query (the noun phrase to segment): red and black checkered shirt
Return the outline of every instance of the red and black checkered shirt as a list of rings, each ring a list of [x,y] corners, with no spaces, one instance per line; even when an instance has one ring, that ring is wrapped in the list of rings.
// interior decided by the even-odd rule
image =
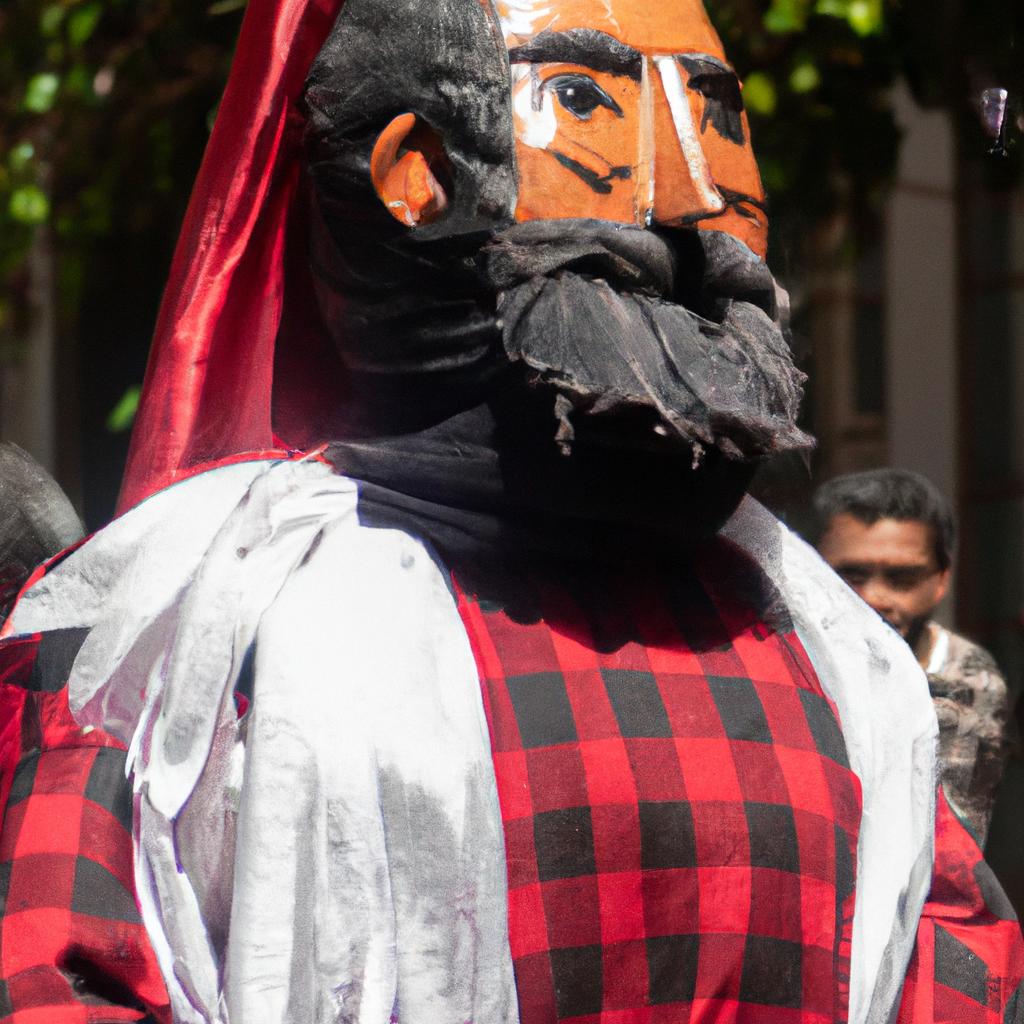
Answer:
[[[753,574],[720,553],[712,569],[730,599],[689,578],[638,591],[622,584],[600,614],[622,621],[599,622],[563,593],[548,594],[547,625],[524,627],[464,599],[459,603],[481,668],[508,847],[510,874],[510,933],[525,1024],[574,1019],[612,1024],[709,1020],[820,1020],[842,1015],[853,877],[852,852],[859,815],[855,780],[848,773],[835,717],[790,629],[767,627],[737,595]],[[167,995],[135,901],[132,881],[131,799],[122,746],[101,731],[80,729],[68,710],[66,680],[85,632],[68,629],[0,643],[0,1024],[105,1024],[124,1020],[168,1024]],[[1024,948],[1013,912],[969,834],[940,797],[935,877],[901,1007],[899,1024],[1002,1024],[1024,1020]],[[610,654],[598,653],[594,638],[624,631],[639,637]]]
[[[100,730],[81,730],[70,714],[65,683],[86,631],[64,630],[3,642],[0,649],[0,855],[0,1020],[6,1024],[96,1024],[125,1021],[170,1022],[166,989],[137,907],[134,888],[131,828],[132,802],[123,746]]]
[[[935,859],[932,887],[918,927],[916,947],[908,969],[897,1024],[1023,1024],[1024,1015],[1024,945],[1016,913],[984,858],[971,832],[953,810],[940,787],[936,812]]]
[[[792,628],[769,628],[755,609],[691,576],[666,577],[641,589],[623,579],[609,579],[602,589],[602,612],[591,614],[562,590],[545,591],[543,622],[525,626],[463,597],[460,605],[483,681],[508,856],[510,937],[523,1024],[675,1024],[696,1020],[756,1021],[760,1024],[829,1024],[846,1019],[857,834],[861,813],[859,782],[850,770],[837,718]],[[700,565],[700,577],[747,578],[757,570],[723,547]],[[594,617],[611,613],[632,641],[600,654],[593,636],[609,630]]]

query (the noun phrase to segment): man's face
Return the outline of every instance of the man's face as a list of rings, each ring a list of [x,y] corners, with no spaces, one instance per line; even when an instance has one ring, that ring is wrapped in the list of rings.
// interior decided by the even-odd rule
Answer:
[[[849,514],[844,513],[833,517],[819,543],[819,551],[827,563],[880,615],[909,642],[914,646],[926,622],[948,590],[950,569],[939,569],[932,528],[921,521],[883,518],[870,525]]]
[[[694,226],[731,233],[763,258],[768,244],[764,197],[737,81],[700,0],[498,0],[497,7],[510,55],[517,157],[520,177],[517,220],[587,218],[641,225]]]

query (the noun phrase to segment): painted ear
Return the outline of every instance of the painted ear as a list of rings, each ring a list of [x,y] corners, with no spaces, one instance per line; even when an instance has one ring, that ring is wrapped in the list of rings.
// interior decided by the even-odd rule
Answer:
[[[434,171],[442,172],[442,165],[445,161],[443,145],[436,132],[428,126],[419,122],[414,113],[404,113],[394,118],[379,135],[372,152],[370,166],[372,181],[377,195],[394,218],[409,227],[432,222],[441,216],[448,204],[448,195]]]

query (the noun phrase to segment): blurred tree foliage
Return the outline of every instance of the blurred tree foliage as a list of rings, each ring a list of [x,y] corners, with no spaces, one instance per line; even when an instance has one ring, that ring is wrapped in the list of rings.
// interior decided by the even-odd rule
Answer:
[[[224,83],[245,0],[224,0],[211,6],[177,0],[4,0],[0,5],[0,354],[16,359],[28,306],[28,250],[35,231],[45,224],[56,258],[61,332],[73,332],[79,306],[95,269],[94,256],[107,242],[148,236],[161,251],[180,220],[207,133],[207,125]]]
[[[902,78],[920,104],[945,108],[953,118],[963,144],[982,154],[986,148],[975,106],[982,89],[996,84],[1011,90],[1011,122],[1018,116],[1024,80],[1024,64],[1016,45],[1024,26],[1024,5],[995,0],[815,0],[713,0],[708,5],[731,59],[744,78],[744,97],[771,209],[773,228],[771,263],[799,271],[805,235],[839,209],[856,231],[876,231],[881,207],[895,171],[901,135],[893,111],[893,86]],[[1021,154],[1014,144],[1008,160],[991,162],[989,174],[1006,185],[1021,178]],[[1011,123],[1011,143],[1024,123]]]
[[[900,135],[892,112],[891,89],[900,71],[900,53],[894,30],[896,10],[888,0],[723,0],[709,6],[731,60],[744,78],[744,96],[765,187],[770,199],[773,230],[771,263],[777,268],[800,263],[801,241],[813,227],[841,207],[857,221],[879,203],[894,172]]]
[[[16,351],[28,284],[26,255],[34,231],[47,224],[57,257],[62,331],[70,335],[91,275],[116,272],[94,254],[130,239],[148,238],[166,261],[228,67],[245,0],[188,3],[181,0],[2,0],[0,20],[0,353]],[[892,175],[900,140],[891,107],[890,87],[901,73],[910,79],[918,95],[934,103],[956,104],[955,92],[988,84],[987,78],[1020,73],[1013,43],[1022,5],[973,0],[969,15],[962,14],[956,0],[714,0],[709,4],[731,57],[745,79],[745,93],[765,182],[772,199],[776,266],[793,267],[803,233],[839,206],[856,216],[876,205]],[[120,405],[111,426],[122,426],[131,419]]]

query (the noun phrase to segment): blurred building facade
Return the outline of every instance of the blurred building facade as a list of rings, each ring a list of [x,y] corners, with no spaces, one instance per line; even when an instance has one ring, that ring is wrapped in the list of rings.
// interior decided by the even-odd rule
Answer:
[[[953,499],[960,528],[955,590],[941,614],[947,623],[988,647],[1000,664],[1017,699],[1024,684],[1024,191],[1000,184],[984,144],[964,144],[946,112],[924,111],[901,89],[895,101],[904,135],[898,176],[877,232],[850,260],[842,251],[843,224],[834,225],[819,241],[823,256],[807,279],[807,332],[812,354],[811,418],[820,443],[814,470],[815,482],[849,471],[888,465],[922,471]],[[1024,908],[1024,762],[1018,737],[998,803],[987,852],[1019,908]]]

